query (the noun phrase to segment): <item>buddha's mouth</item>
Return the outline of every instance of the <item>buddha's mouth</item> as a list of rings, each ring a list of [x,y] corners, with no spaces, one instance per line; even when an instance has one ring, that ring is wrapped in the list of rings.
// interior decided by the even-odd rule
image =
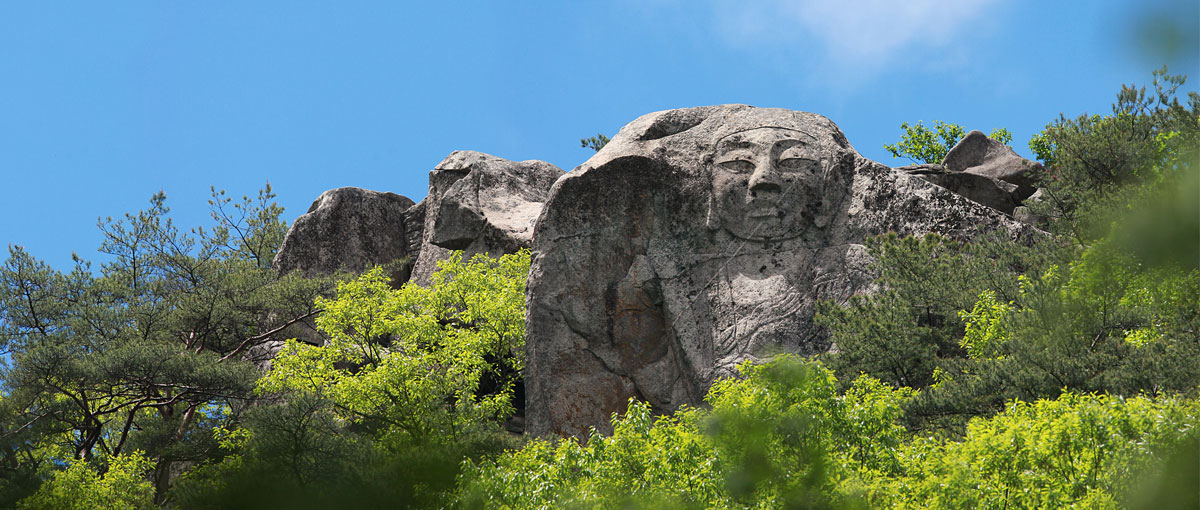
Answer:
[[[748,212],[747,216],[752,219],[763,220],[761,219],[775,218],[780,216],[779,211],[776,207],[769,206],[765,207],[760,207],[752,209]]]

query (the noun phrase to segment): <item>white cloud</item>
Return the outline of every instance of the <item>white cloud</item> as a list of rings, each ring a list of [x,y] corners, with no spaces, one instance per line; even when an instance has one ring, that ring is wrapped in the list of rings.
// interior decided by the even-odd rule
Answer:
[[[946,46],[959,37],[970,37],[975,26],[986,19],[988,8],[995,0],[711,0],[719,33],[729,42],[741,46],[754,47],[813,40],[822,45],[832,60],[850,59],[860,64],[876,63],[913,46],[934,47]]]

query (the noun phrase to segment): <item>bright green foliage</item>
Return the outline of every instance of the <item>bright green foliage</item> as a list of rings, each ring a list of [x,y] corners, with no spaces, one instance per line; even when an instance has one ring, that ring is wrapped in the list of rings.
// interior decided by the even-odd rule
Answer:
[[[840,499],[833,491],[834,483],[860,471],[891,472],[898,467],[895,450],[906,434],[897,421],[901,414],[901,405],[914,394],[910,388],[895,389],[868,376],[855,378],[843,394],[837,391],[837,381],[832,372],[817,363],[802,363],[787,357],[780,357],[764,365],[742,367],[746,379],[725,379],[715,384],[707,397],[713,407],[710,428],[719,457],[738,460],[727,474],[727,486],[734,495],[765,494],[768,501],[782,502],[784,507],[794,507],[787,502],[818,501],[827,497],[833,502]]]
[[[963,311],[958,314],[965,323],[964,337],[960,342],[969,357],[975,359],[984,359],[996,357],[997,346],[1005,342],[1007,331],[1004,323],[1011,311],[1011,306],[998,301],[994,292],[989,290],[982,293],[970,312]]]
[[[57,472],[31,496],[21,501],[16,507],[20,510],[101,510],[120,509],[139,510],[155,508],[153,500],[154,490],[147,476],[153,468],[153,462],[138,451],[104,459],[102,472],[94,462],[80,460],[72,461],[67,469]]]
[[[1051,217],[1050,229],[1065,234],[1042,242],[1033,250],[1000,241],[968,244],[962,249],[925,240],[886,240],[871,247],[883,292],[853,301],[845,308],[826,303],[818,308],[817,321],[828,327],[839,352],[826,358],[842,378],[862,371],[894,385],[928,389],[907,404],[905,421],[915,429],[933,428],[958,435],[969,418],[999,412],[1007,400],[1053,398],[1065,390],[1125,395],[1193,392],[1200,383],[1200,341],[1200,258],[1200,201],[1195,199],[1200,180],[1196,162],[1200,116],[1194,94],[1190,111],[1173,98],[1181,78],[1166,77],[1156,72],[1156,97],[1147,98],[1144,90],[1125,87],[1111,116],[1059,122],[1038,139],[1051,158],[1047,201],[1039,206]],[[976,252],[984,247],[1003,257]]]
[[[1055,163],[1054,152],[1054,143],[1046,131],[1033,134],[1028,144],[1030,150],[1034,153],[1035,157],[1048,167],[1053,167]]]
[[[291,340],[273,361],[272,370],[258,382],[258,393],[276,402],[261,405],[242,415],[241,428],[217,429],[217,440],[226,446],[227,458],[197,468],[183,478],[173,496],[181,508],[424,508],[442,508],[463,460],[514,446],[515,441],[498,423],[513,413],[513,395],[523,367],[524,288],[530,261],[528,250],[494,259],[481,255],[466,263],[457,252],[440,264],[428,287],[409,284],[393,289],[387,270],[378,267],[338,286],[335,298],[318,300],[323,312],[317,323],[330,342],[319,348]]]
[[[928,128],[919,120],[915,125],[911,126],[906,122],[901,124],[901,129],[905,131],[900,142],[883,147],[895,157],[905,157],[917,163],[941,163],[947,153],[965,134],[963,128],[956,124],[950,124],[935,120],[935,131]]]
[[[1161,335],[1156,332],[1153,327],[1147,327],[1126,332],[1125,338],[1125,342],[1135,347],[1141,347],[1155,342],[1161,339]]]
[[[818,365],[781,357],[762,365],[741,367],[744,378],[720,380],[709,392],[710,411],[684,408],[669,416],[653,417],[648,405],[633,400],[624,417],[614,417],[614,433],[607,437],[594,433],[584,445],[570,438],[553,443],[539,440],[491,461],[470,464],[461,481],[461,508],[549,509],[554,508],[945,508],[1120,508],[1119,503],[1138,495],[1143,474],[1155,472],[1177,449],[1193,443],[1200,432],[1200,403],[1173,398],[1129,398],[1069,393],[1055,399],[1029,403],[1012,401],[996,416],[972,420],[962,440],[941,440],[909,436],[900,424],[902,404],[912,396],[911,389],[895,390],[869,377],[860,377],[841,395],[831,372]]]
[[[472,465],[463,477],[471,482],[465,489],[463,508],[606,508],[627,506],[660,495],[668,498],[677,493],[682,501],[701,505],[721,501],[719,475],[710,455],[710,445],[698,422],[698,410],[680,410],[674,417],[654,419],[648,405],[633,400],[624,418],[614,421],[614,434],[608,438],[595,432],[585,446],[569,439],[553,443],[535,440],[493,462],[485,461],[479,466]]]
[[[1010,145],[1013,138],[1011,133],[1005,128],[1001,127],[996,129],[989,133],[988,137],[998,141],[1006,145]]]
[[[911,126],[906,122],[901,124],[901,128],[904,132],[901,141],[895,144],[884,145],[885,149],[895,157],[905,157],[917,163],[937,164],[942,163],[950,149],[962,139],[966,132],[962,127],[956,124],[939,121],[934,121],[935,130],[931,130],[920,121]],[[1007,145],[1012,141],[1012,134],[1005,128],[998,128],[988,136]]]
[[[528,509],[569,508],[853,508],[857,498],[837,491],[838,483],[860,471],[890,472],[898,466],[895,452],[903,437],[903,428],[897,424],[901,402],[912,393],[907,390],[894,390],[869,378],[859,379],[845,395],[838,395],[832,373],[816,364],[802,363],[793,358],[781,357],[762,366],[743,365],[744,378],[719,381],[709,393],[710,412],[686,407],[669,416],[653,418],[648,405],[633,400],[625,417],[615,418],[613,436],[594,434],[582,445],[570,438],[554,443],[535,441],[496,460],[481,462],[464,474],[463,507]]]
[[[1200,403],[1175,399],[1122,398],[1103,395],[1083,395],[1068,393],[1054,400],[1042,400],[1032,403],[1011,401],[1004,412],[992,418],[972,420],[962,441],[914,440],[900,448],[899,458],[904,466],[901,476],[864,480],[872,508],[989,509],[1092,508],[1103,509],[1124,507],[1118,503],[1137,491],[1138,475],[1153,471],[1156,459],[1164,459],[1200,432]]]
[[[292,392],[311,393],[330,399],[343,417],[378,431],[390,440],[453,440],[461,430],[513,414],[513,391],[523,367],[524,341],[524,290],[530,259],[528,250],[494,259],[481,255],[466,264],[457,252],[440,264],[428,288],[410,283],[394,290],[385,271],[377,267],[354,280],[338,284],[337,298],[317,300],[323,311],[317,326],[331,338],[327,346],[315,347],[291,341],[275,359],[271,372],[258,383],[263,394]]]

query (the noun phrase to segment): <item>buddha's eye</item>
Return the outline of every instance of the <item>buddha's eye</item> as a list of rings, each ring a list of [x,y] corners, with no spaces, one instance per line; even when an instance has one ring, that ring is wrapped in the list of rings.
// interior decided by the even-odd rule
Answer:
[[[806,169],[815,166],[816,162],[810,159],[797,157],[784,157],[779,160],[778,166],[781,170],[794,171]]]
[[[751,161],[744,159],[730,159],[728,160],[721,161],[717,164],[723,169],[737,173],[746,173],[754,171],[754,165]]]

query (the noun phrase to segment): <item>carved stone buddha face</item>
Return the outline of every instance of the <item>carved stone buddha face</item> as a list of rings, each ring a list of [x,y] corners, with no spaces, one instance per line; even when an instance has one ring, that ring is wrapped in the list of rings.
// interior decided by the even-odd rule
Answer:
[[[722,137],[717,143],[711,158],[712,197],[710,201],[708,223],[711,228],[723,228],[737,238],[754,241],[777,241],[796,237],[815,220],[817,206],[820,202],[824,163],[813,137],[803,132],[779,127],[763,127],[736,132]]]

